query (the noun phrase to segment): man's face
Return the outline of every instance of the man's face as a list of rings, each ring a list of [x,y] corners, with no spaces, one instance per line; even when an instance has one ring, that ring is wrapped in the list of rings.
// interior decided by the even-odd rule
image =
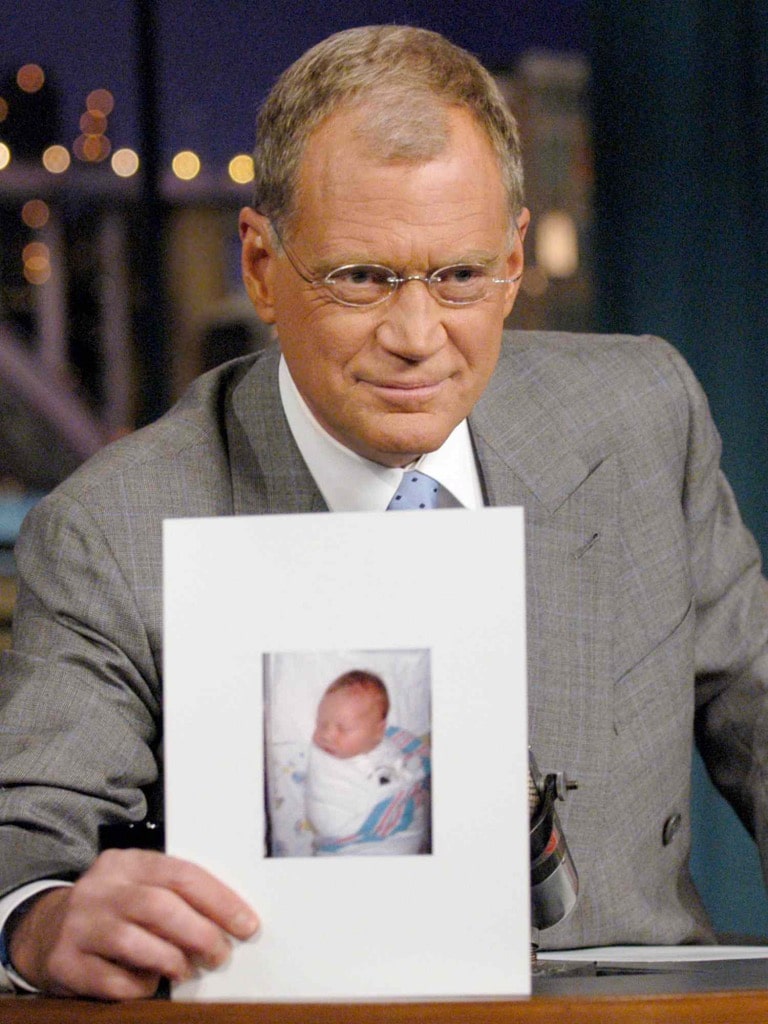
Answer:
[[[321,425],[339,442],[366,458],[390,466],[405,465],[418,455],[439,447],[456,425],[469,414],[492,374],[498,355],[504,318],[512,308],[518,285],[494,285],[488,298],[467,307],[440,306],[422,282],[407,282],[385,303],[369,309],[340,306],[325,291],[302,280],[285,255],[272,247],[265,219],[250,209],[240,215],[245,283],[259,314],[276,325],[282,352],[301,395]],[[522,270],[522,240],[510,241],[507,202],[499,167],[487,138],[465,110],[449,109],[450,141],[442,153],[426,162],[380,162],[353,133],[360,112],[343,110],[331,116],[309,139],[301,167],[297,211],[286,242],[292,252],[314,278],[341,265],[364,263],[385,265],[402,276],[426,273],[451,264],[493,262],[494,277],[513,278]],[[527,210],[519,220],[521,235],[527,225]]]
[[[381,701],[373,694],[350,690],[338,690],[324,696],[318,707],[313,743],[334,757],[345,759],[368,752],[378,745],[384,734],[386,723],[382,713]]]

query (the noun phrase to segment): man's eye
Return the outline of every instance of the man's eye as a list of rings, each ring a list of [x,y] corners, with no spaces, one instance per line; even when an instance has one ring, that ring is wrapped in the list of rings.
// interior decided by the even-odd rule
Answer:
[[[348,272],[347,276],[350,282],[356,284],[366,284],[375,278],[375,274],[366,268],[357,268]]]
[[[456,265],[441,269],[434,274],[435,278],[438,283],[452,284],[457,286],[475,283],[484,279],[487,275],[485,268],[481,266],[471,265]]]
[[[340,269],[331,273],[327,279],[333,283],[345,286],[370,287],[387,286],[392,273],[385,268],[369,265],[360,265]]]

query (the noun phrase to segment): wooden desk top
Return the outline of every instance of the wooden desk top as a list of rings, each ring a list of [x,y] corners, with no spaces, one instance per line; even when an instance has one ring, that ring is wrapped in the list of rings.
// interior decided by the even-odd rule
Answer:
[[[576,974],[549,970],[533,972],[534,995],[529,998],[494,1000],[426,1002],[316,1003],[234,1003],[176,1002],[160,999],[118,1004],[24,996],[0,995],[0,1024],[520,1024],[724,1024],[761,1024],[768,1021],[768,958],[658,965],[650,970],[643,963],[617,972],[596,962],[593,969],[581,967]]]
[[[179,1003],[157,1000],[134,1003],[113,1004],[7,996],[0,997],[0,1019],[3,1024],[517,1024],[522,1021],[531,1024],[673,1024],[758,1024],[768,1020],[768,991],[727,992],[646,996],[538,997],[509,1001],[448,1002],[440,1003],[308,1004]]]

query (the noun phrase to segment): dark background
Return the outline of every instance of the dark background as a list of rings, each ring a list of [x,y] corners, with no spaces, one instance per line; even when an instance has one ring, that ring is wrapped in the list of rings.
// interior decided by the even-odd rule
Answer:
[[[115,147],[138,145],[136,15],[139,3],[153,11],[158,26],[157,41],[160,75],[160,115],[163,152],[168,155],[186,147],[195,150],[202,159],[225,163],[234,153],[251,151],[255,109],[279,73],[307,48],[333,32],[352,26],[385,22],[413,24],[439,31],[472,51],[492,68],[508,68],[520,52],[537,47],[580,51],[586,46],[587,16],[585,0],[518,0],[511,2],[442,3],[390,2],[263,3],[256,0],[159,0],[155,3],[129,0],[85,0],[63,3],[53,0],[1,0],[0,5],[0,65],[14,67],[33,61],[49,69],[64,98],[63,129],[68,142],[78,134],[77,125],[86,93],[99,86],[113,91],[117,105],[110,119],[110,133]]]

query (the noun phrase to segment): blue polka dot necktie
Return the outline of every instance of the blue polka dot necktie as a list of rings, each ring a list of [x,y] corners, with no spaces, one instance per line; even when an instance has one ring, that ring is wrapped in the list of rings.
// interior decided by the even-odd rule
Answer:
[[[401,482],[386,510],[409,510],[430,509],[450,507],[457,507],[461,504],[456,500],[452,493],[431,477],[417,470],[404,471]]]

